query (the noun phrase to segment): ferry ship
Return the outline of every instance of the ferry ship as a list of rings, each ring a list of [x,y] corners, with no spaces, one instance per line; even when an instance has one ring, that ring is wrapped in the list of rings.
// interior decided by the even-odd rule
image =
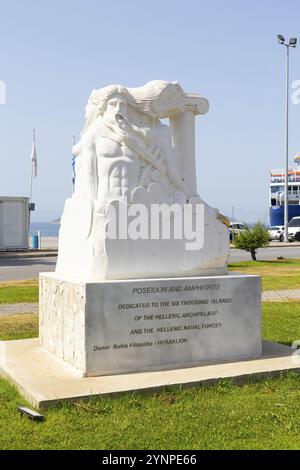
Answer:
[[[284,226],[284,219],[285,179],[285,170],[281,169],[272,169],[270,172],[270,184],[269,201],[270,199],[269,218],[270,226]],[[300,154],[297,154],[294,159],[296,166],[295,170],[289,169],[288,174],[288,220],[290,221],[293,217],[300,216]]]

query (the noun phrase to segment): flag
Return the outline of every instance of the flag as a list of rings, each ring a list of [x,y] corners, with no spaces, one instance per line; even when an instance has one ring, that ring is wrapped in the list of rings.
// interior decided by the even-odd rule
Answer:
[[[33,143],[31,155],[32,167],[32,176],[36,178],[37,174],[37,158],[36,149],[35,140],[34,138]]]
[[[76,176],[75,165],[75,157],[73,154],[72,161],[72,179],[73,189],[74,191],[75,183]]]

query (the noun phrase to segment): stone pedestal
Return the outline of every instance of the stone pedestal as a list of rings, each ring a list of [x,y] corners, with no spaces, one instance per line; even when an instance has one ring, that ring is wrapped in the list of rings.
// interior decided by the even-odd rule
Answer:
[[[261,356],[261,282],[259,276],[233,275],[201,277],[150,279],[86,283],[60,279],[56,273],[40,275],[40,347],[60,358],[78,370],[82,376],[97,376],[121,373],[186,367],[210,362]]]

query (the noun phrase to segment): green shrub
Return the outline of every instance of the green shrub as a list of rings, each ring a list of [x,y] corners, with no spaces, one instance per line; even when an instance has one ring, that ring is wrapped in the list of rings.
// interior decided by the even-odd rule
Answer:
[[[253,260],[256,261],[256,257],[257,249],[265,247],[269,244],[269,234],[268,229],[260,222],[258,222],[251,228],[245,224],[246,229],[238,233],[238,234],[234,239],[233,243],[235,248],[243,250],[250,252]]]

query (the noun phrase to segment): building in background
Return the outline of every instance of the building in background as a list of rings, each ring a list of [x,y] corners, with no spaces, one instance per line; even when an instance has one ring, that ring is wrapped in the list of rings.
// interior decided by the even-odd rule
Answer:
[[[269,198],[270,202],[269,213],[269,218],[270,226],[284,226],[284,196],[285,174],[285,169],[272,169],[270,172],[270,189]],[[288,220],[290,221],[293,217],[300,216],[300,154],[297,154],[293,161],[297,164],[296,169],[290,169],[288,175]]]

